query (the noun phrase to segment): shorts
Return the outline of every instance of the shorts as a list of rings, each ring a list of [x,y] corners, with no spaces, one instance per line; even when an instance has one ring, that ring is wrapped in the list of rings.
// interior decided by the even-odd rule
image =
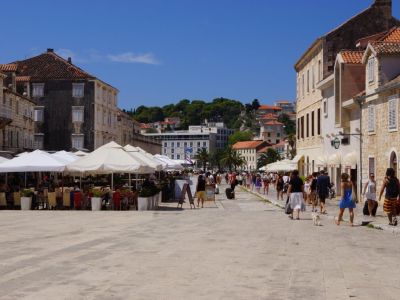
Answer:
[[[325,204],[326,200],[326,197],[328,196],[324,195],[317,195],[319,196],[318,199],[319,197],[319,202]]]
[[[196,194],[196,195],[198,199],[202,199],[204,200],[206,199],[206,195],[205,191],[198,191]]]
[[[384,202],[383,209],[385,213],[394,213],[396,210],[397,203],[397,199],[389,199],[385,198]]]

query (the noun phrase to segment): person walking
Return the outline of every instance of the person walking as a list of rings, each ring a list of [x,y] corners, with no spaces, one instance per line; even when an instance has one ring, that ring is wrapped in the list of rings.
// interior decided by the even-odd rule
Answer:
[[[206,195],[205,190],[206,185],[206,181],[203,176],[204,175],[200,175],[199,174],[196,188],[197,204],[198,208],[201,201],[202,208],[203,208]]]
[[[261,176],[258,174],[257,173],[255,185],[257,193],[260,193],[260,190],[262,186],[262,183]]]
[[[256,183],[256,174],[254,173],[253,172],[251,176],[252,179],[252,183],[251,188],[252,192],[254,187],[255,187]]]
[[[312,173],[312,177],[310,187],[310,193],[309,197],[311,202],[312,208],[312,212],[317,212],[318,199],[317,196],[317,177],[318,173],[317,172],[313,172],[315,173]]]
[[[289,182],[288,193],[290,204],[292,211],[291,215],[289,217],[294,220],[294,214],[296,211],[296,220],[300,220],[300,211],[305,208],[304,197],[304,184],[303,180],[299,177],[299,173],[297,170],[293,170],[291,178]]]
[[[396,207],[397,205],[397,200],[399,196],[399,181],[395,174],[395,170],[392,168],[388,168],[386,172],[386,176],[383,183],[379,196],[379,201],[380,201],[383,193],[386,189],[384,204],[383,209],[386,214],[387,214],[390,226],[397,226],[397,217],[396,219],[397,211]]]
[[[377,205],[376,198],[376,183],[375,178],[373,173],[371,173],[368,181],[365,185],[364,189],[363,194],[366,198],[367,202],[369,215],[370,217],[374,216],[373,213],[373,211],[376,205]]]
[[[349,210],[350,218],[350,222],[351,226],[353,226],[354,216],[354,208],[356,208],[356,204],[352,197],[353,189],[353,184],[349,179],[349,175],[346,173],[342,173],[341,178],[341,192],[342,198],[339,203],[339,214],[337,218],[335,218],[335,222],[338,226],[342,220],[345,209],[348,208]]]
[[[269,191],[269,187],[270,181],[269,176],[266,174],[264,174],[263,179],[263,186],[264,196],[265,194],[268,195]]]
[[[326,205],[326,198],[327,198],[329,194],[330,182],[330,178],[324,170],[320,171],[320,176],[318,176],[317,181],[317,193],[319,198],[320,208],[320,213],[322,214],[326,214],[325,203]]]
[[[310,192],[310,177],[307,177],[304,184],[304,201],[309,204],[310,204],[310,196],[309,198]]]
[[[283,202],[283,193],[284,183],[282,175],[278,175],[278,178],[276,182],[277,199],[278,200],[279,200],[279,196]]]

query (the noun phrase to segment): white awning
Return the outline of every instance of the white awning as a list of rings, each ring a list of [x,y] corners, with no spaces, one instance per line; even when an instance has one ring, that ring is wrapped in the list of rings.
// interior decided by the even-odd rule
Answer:
[[[0,173],[23,172],[63,172],[65,168],[65,163],[58,160],[48,153],[40,150],[35,150],[35,151],[19,156],[0,164]]]
[[[329,156],[328,161],[328,165],[331,167],[336,167],[341,165],[341,156],[338,154],[333,154]]]
[[[343,164],[345,167],[349,167],[353,169],[355,169],[357,165],[358,161],[358,156],[359,154],[355,151],[354,151],[345,155],[343,159]]]
[[[328,159],[329,159],[328,155],[321,155],[323,156],[318,156],[316,160],[316,164],[317,166],[321,166],[324,167],[328,165]]]
[[[292,163],[296,163],[297,164],[304,156],[305,155],[298,154],[293,158]]]

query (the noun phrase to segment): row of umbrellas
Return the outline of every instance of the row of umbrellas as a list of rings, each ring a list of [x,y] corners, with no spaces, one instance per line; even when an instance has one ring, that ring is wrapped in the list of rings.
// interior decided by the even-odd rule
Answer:
[[[275,162],[267,165],[261,168],[260,169],[260,170],[270,172],[288,172],[299,169],[298,168],[297,163],[294,162],[288,159],[286,159],[284,160]]]
[[[73,153],[61,151],[51,154],[44,151],[38,150],[28,153],[24,153],[19,156],[7,161],[0,162],[0,173],[23,172],[63,172],[85,174],[100,174],[121,173],[150,174],[156,171],[167,170],[183,170],[183,166],[175,162],[167,157],[159,154],[153,155],[138,147],[134,147],[130,145],[122,146],[114,142],[111,142],[102,146],[90,153],[79,152]]]

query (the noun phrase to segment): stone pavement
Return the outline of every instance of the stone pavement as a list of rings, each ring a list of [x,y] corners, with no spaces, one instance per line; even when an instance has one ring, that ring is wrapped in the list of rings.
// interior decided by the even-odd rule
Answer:
[[[150,212],[74,211],[0,211],[0,299],[269,299],[273,300],[286,299],[398,299],[400,292],[400,240],[389,233],[363,227],[337,226],[323,216],[321,227],[313,226],[309,214],[304,214],[302,221],[289,220],[279,207],[260,201],[259,197],[238,189],[235,200],[226,200],[224,194],[218,195],[216,203],[208,202],[206,208],[191,210],[186,202],[183,210],[176,210],[176,203],[163,206],[159,211]]]
[[[388,224],[388,220],[386,215],[383,211],[383,199],[379,204],[376,217],[364,216],[362,211],[364,206],[364,199],[357,204],[355,211],[355,218],[354,223],[359,225],[366,224],[371,227],[382,230],[388,231],[396,235],[400,234],[400,225],[396,227],[390,226]],[[278,200],[276,191],[271,184],[268,195],[264,195],[263,189],[258,194],[255,189],[244,189],[270,202],[279,207],[284,208],[285,204],[285,200]],[[336,199],[327,199],[326,204],[327,215],[326,217],[333,220],[334,217],[337,217],[339,210],[338,208],[340,199],[338,196]],[[348,221],[348,209],[345,213],[344,219]],[[311,206],[307,206],[307,210],[310,211],[311,210]],[[286,199],[287,195],[284,195],[284,199]]]

